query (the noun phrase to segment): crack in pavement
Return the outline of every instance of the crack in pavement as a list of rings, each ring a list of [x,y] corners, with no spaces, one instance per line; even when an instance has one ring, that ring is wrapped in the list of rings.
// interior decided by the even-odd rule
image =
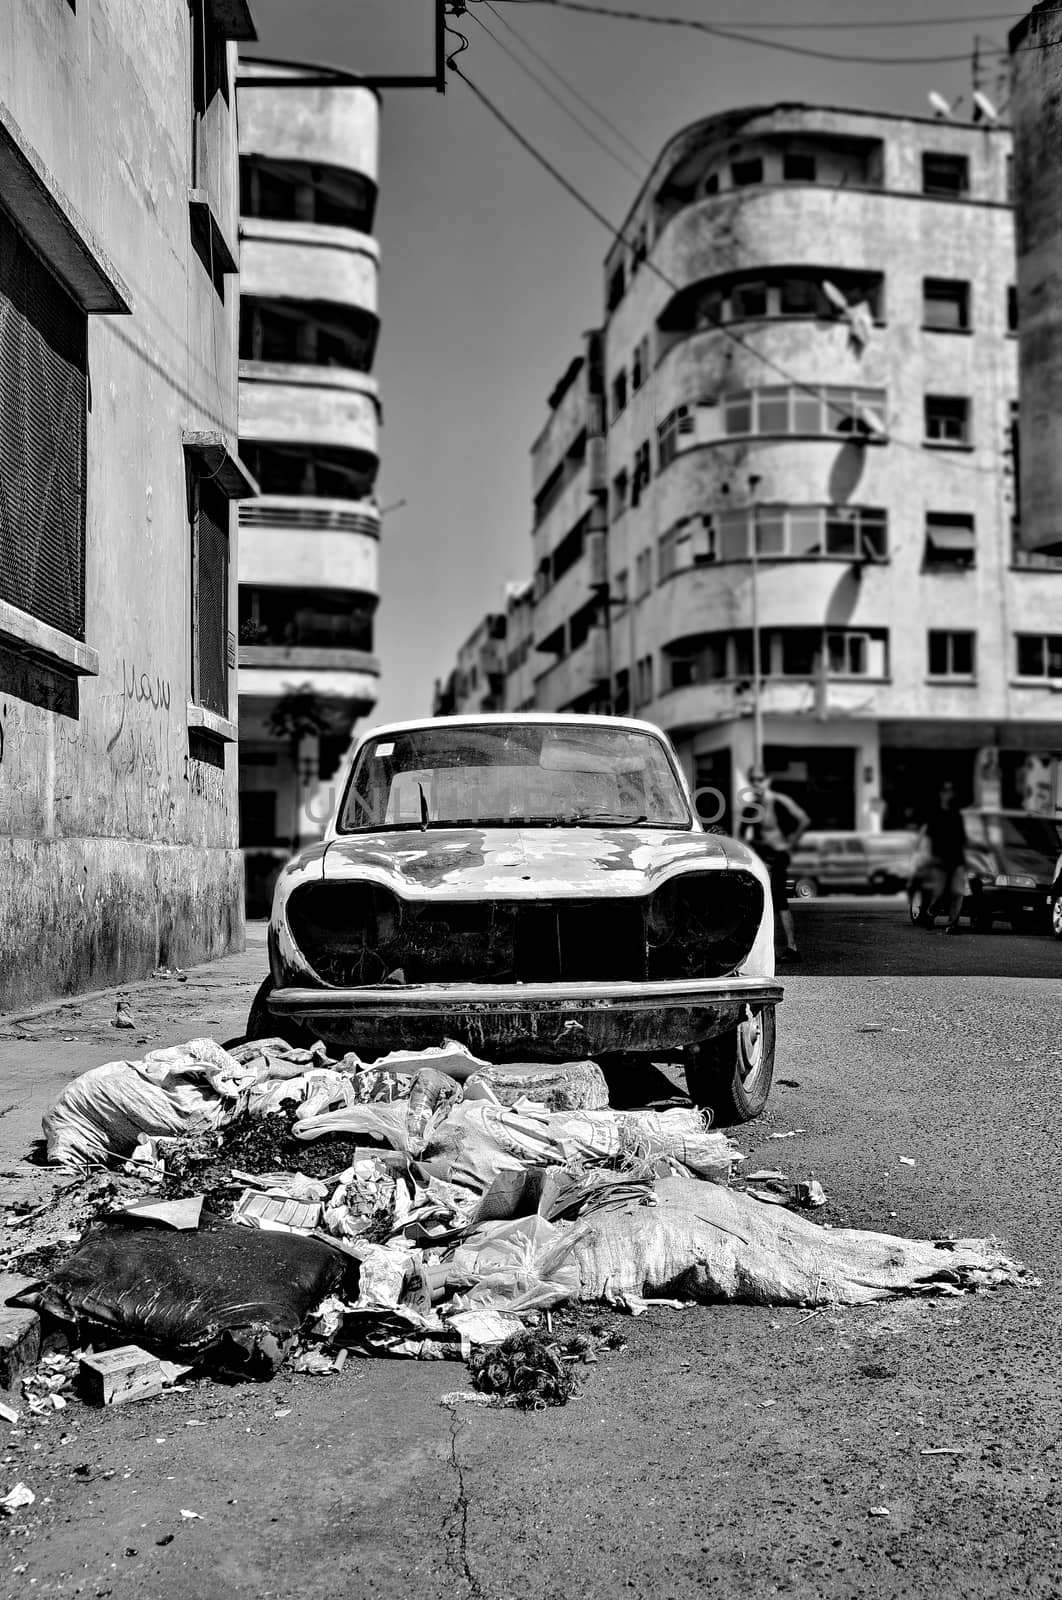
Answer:
[[[459,1517],[457,1536],[458,1550],[462,1572],[473,1600],[483,1600],[483,1589],[469,1567],[467,1545],[469,1502],[465,1487],[463,1471],[457,1455],[458,1416],[456,1406],[452,1404],[448,1407],[451,1413],[450,1446],[450,1463],[457,1477],[458,1493],[454,1508]]]

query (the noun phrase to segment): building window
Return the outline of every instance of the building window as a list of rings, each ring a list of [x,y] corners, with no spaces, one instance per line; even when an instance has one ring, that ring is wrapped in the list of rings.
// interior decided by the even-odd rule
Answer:
[[[628,504],[629,476],[627,470],[623,469],[614,476],[612,483],[611,504],[611,516],[615,520],[626,511]]]
[[[815,317],[823,314],[823,296],[819,283],[808,277],[784,278],[779,286],[779,310],[782,315]]]
[[[632,276],[646,259],[648,251],[648,240],[646,224],[642,224],[638,229],[633,241],[632,250],[632,263],[631,270]]]
[[[816,182],[816,158],[812,155],[798,152],[786,151],[783,155],[783,177],[784,181],[805,182]]]
[[[632,507],[637,506],[651,479],[651,458],[649,441],[644,441],[637,449],[634,459],[630,491],[630,503]]]
[[[716,172],[712,172],[705,177],[703,185],[703,192],[705,196],[711,196],[719,193],[719,174]]]
[[[732,320],[759,318],[768,316],[768,291],[766,282],[753,280],[735,286],[730,295],[730,311]]]
[[[616,572],[611,585],[611,599],[616,609],[621,610],[627,606],[629,585],[627,569]]]
[[[734,187],[753,185],[763,181],[764,170],[762,158],[756,157],[731,163],[731,180]]]
[[[966,331],[970,328],[969,311],[969,283],[962,281],[927,278],[923,280],[923,326],[930,329],[946,331]]]
[[[607,297],[607,307],[609,311],[614,310],[622,301],[626,288],[626,274],[624,264],[621,260],[613,270],[608,280]]]
[[[246,155],[240,157],[240,208],[242,216],[290,220],[346,227],[368,234],[372,232],[377,193],[376,186],[368,177],[329,164],[278,160]]]
[[[927,567],[971,569],[975,564],[976,554],[975,524],[973,515],[947,512],[928,512],[926,518],[924,561]]]
[[[192,188],[198,188],[202,182],[205,152],[202,147],[203,135],[202,120],[219,90],[227,101],[229,97],[228,70],[226,39],[207,0],[190,0],[191,54],[192,150]]]
[[[695,423],[691,408],[687,404],[673,409],[657,427],[658,451],[658,469],[662,469],[672,461],[681,449],[680,440],[684,437],[689,438],[695,435]]]
[[[653,660],[651,656],[647,656],[637,662],[635,683],[636,705],[643,705],[647,703],[653,698],[654,688]]]
[[[363,310],[325,301],[301,301],[297,303],[267,300],[244,294],[240,301],[239,351],[241,359],[309,365],[340,366],[363,372],[369,371],[372,365],[379,323],[376,316]]]
[[[751,558],[752,530],[755,525],[757,555],[765,559],[806,559],[819,558],[880,561],[887,558],[888,512],[882,508],[842,506],[757,506],[725,511],[717,515],[717,559],[746,561]]]
[[[628,398],[627,372],[625,368],[619,370],[612,381],[612,404],[613,418],[618,417],[626,407]]]
[[[829,675],[835,677],[861,677],[884,678],[888,676],[887,649],[887,635],[883,632],[839,630],[825,632],[826,669]]]
[[[930,677],[956,677],[970,679],[975,676],[976,636],[974,632],[929,630],[927,637],[928,673]]]
[[[969,165],[966,156],[937,152],[927,152],[922,155],[922,192],[928,196],[955,199],[964,197],[969,191]]]
[[[1055,680],[1062,679],[1062,635],[1016,634],[1017,670],[1018,677],[1051,679]]]
[[[781,433],[830,436],[840,434],[863,438],[885,438],[887,431],[885,420],[886,399],[885,390],[848,387],[807,387],[795,385],[781,385],[733,392],[724,397],[724,430],[727,435]]]
[[[925,400],[925,443],[938,445],[963,446],[969,445],[970,401],[965,397],[926,395]]]
[[[648,595],[652,586],[652,553],[650,549],[646,549],[639,553],[636,560],[635,577],[635,599],[640,600]]]
[[[648,338],[644,338],[636,347],[633,354],[631,372],[631,388],[633,392],[639,389],[646,380],[648,373],[649,350]]]
[[[1007,290],[1006,313],[1007,332],[1012,333],[1018,332],[1018,300],[1017,289],[1015,285],[1010,285]]]
[[[229,636],[228,631],[229,549],[229,501],[210,478],[192,473],[190,485],[192,564],[192,696],[194,703],[222,717],[228,717]]]
[[[4,211],[0,208],[0,598],[75,640],[85,639],[85,516],[87,410],[87,319]]]
[[[843,315],[855,331],[855,315],[870,326],[882,316],[884,300],[884,275],[837,270],[795,267],[738,275],[715,276],[687,286],[677,292],[658,318],[662,354],[677,337],[732,321],[750,318],[805,316],[833,322]],[[871,331],[867,325],[862,343]]]

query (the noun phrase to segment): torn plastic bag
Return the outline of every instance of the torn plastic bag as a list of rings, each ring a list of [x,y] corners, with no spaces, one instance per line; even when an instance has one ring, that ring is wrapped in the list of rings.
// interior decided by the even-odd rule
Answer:
[[[407,1147],[411,1155],[418,1156],[423,1151],[433,1119],[444,1114],[446,1107],[461,1094],[461,1088],[454,1078],[433,1068],[422,1068],[413,1081],[409,1096],[407,1112]]]
[[[487,1084],[499,1103],[511,1108],[524,1099],[540,1104],[548,1111],[608,1109],[609,1103],[607,1083],[600,1067],[593,1061],[575,1061],[561,1064],[547,1063],[516,1064],[482,1069],[466,1085],[466,1094],[472,1085]]]
[[[319,1041],[309,1048],[295,1046],[280,1038],[249,1041],[233,1047],[229,1053],[244,1067],[253,1067],[260,1062],[265,1065],[260,1075],[264,1079],[281,1079],[301,1076],[312,1068],[330,1065],[325,1046]]]
[[[911,1293],[955,1293],[967,1288],[1018,1282],[1022,1271],[991,1240],[925,1241],[851,1229],[826,1229],[806,1218],[719,1185],[678,1178],[662,1180],[657,1187],[658,1205],[598,1214],[575,1225],[567,1238],[584,1300],[624,1294],[795,1305],[860,1304]]]
[[[298,1119],[293,1125],[292,1132],[299,1140],[310,1141],[332,1133],[359,1135],[379,1140],[404,1153],[407,1149],[407,1101],[400,1100],[393,1103],[351,1105],[341,1110],[313,1115]]]
[[[518,1315],[534,1310],[544,1310],[580,1295],[580,1273],[570,1258],[570,1237],[539,1215],[511,1221],[488,1223],[476,1229],[445,1261],[449,1281],[471,1280],[477,1303]]]
[[[475,1072],[489,1068],[490,1064],[473,1056],[464,1045],[447,1039],[441,1047],[432,1047],[417,1051],[393,1051],[370,1064],[372,1070],[387,1069],[397,1072],[415,1074],[425,1068],[432,1068],[444,1073],[462,1083]]]
[[[143,1060],[110,1062],[83,1073],[69,1085],[43,1119],[48,1161],[72,1167],[105,1164],[112,1158],[126,1158],[136,1146],[140,1135],[187,1135],[215,1129],[241,1111],[244,1096],[258,1079],[256,1067],[243,1065],[211,1039],[195,1039],[184,1045],[151,1052]]]
[[[282,1362],[310,1311],[332,1292],[356,1280],[357,1268],[344,1254],[317,1239],[260,1231],[214,1221],[197,1232],[185,1233],[152,1228],[103,1227],[91,1230],[71,1257],[46,1280],[19,1295],[18,1301],[73,1327],[75,1336],[98,1337],[101,1330],[170,1358],[205,1364],[247,1377],[268,1377]]]

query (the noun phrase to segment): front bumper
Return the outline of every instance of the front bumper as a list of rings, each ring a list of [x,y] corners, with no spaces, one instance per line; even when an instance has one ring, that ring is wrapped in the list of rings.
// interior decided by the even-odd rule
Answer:
[[[494,1061],[583,1059],[609,1053],[638,1052],[669,1056],[739,1025],[749,1006],[775,1005],[782,999],[782,986],[773,978],[733,977],[722,979],[644,983],[606,983],[491,985],[445,984],[430,986],[362,989],[278,988],[268,997],[272,1014],[301,1024],[327,1043],[355,1050],[365,1058],[400,1049],[423,1049],[451,1039]]]

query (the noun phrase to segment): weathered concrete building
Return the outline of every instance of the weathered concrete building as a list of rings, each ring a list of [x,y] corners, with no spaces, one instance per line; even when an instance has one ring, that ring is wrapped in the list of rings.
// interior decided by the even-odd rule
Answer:
[[[966,795],[1014,797],[1026,755],[1062,748],[1050,649],[1062,594],[1062,572],[1032,568],[1013,536],[1013,420],[1017,392],[1013,220],[1008,181],[1011,134],[997,126],[784,104],[712,116],[683,131],[662,150],[605,265],[613,675],[629,674],[631,707],[672,734],[693,781],[730,797],[752,761],[758,720],[767,767],[823,827],[896,827],[917,811],[945,771]]]
[[[506,709],[506,680],[507,668],[506,649],[507,613],[490,612],[482,618],[458,650],[455,667],[444,680],[436,680],[433,699],[433,715],[439,716],[475,712],[491,712]]]
[[[1062,552],[1062,239],[1057,221],[1062,212],[1062,14],[1054,0],[1044,0],[1010,34],[1012,92],[1008,110],[1014,133],[1014,195],[1017,243],[1017,298],[1019,307],[1020,433],[1020,543],[1026,550]],[[1056,641],[1057,671],[1062,672],[1062,640]]]
[[[298,68],[242,62],[239,78],[241,209],[240,435],[242,452],[260,482],[261,496],[241,513],[239,688],[241,841],[247,858],[248,908],[264,915],[278,867],[300,844],[320,835],[328,814],[328,785],[349,743],[355,722],[376,703],[379,669],[373,652],[381,519],[375,496],[380,408],[372,368],[379,325],[377,298],[379,251],[372,233],[377,191],[378,96],[370,89],[303,87]],[[255,85],[264,78],[290,77],[290,83]]]
[[[237,453],[236,292],[237,163],[233,87],[236,40],[255,37],[245,0],[93,0],[92,6],[8,0],[0,9],[0,1007],[149,974],[157,964],[186,964],[240,946],[244,935],[235,753],[235,570],[231,502],[255,491]]]
[[[534,594],[535,703],[538,709],[584,712],[607,710],[611,703],[607,550],[607,482],[603,342],[595,331],[585,336],[583,348],[549,396],[549,418],[532,447]]]

